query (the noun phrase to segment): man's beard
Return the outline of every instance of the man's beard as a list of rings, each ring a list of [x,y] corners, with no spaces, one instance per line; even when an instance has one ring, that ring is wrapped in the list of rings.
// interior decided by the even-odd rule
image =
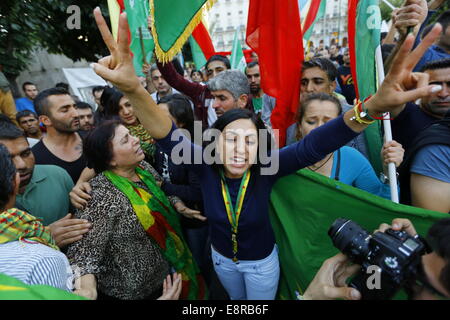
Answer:
[[[251,94],[255,95],[258,94],[259,94],[261,88],[259,87],[261,86],[250,86],[250,90]]]
[[[69,122],[71,123],[67,124],[64,122],[52,119],[52,122],[54,129],[60,133],[72,133],[76,132],[80,129],[80,125],[79,122],[78,123],[77,127],[73,124],[75,121],[79,121],[79,119],[75,119]]]

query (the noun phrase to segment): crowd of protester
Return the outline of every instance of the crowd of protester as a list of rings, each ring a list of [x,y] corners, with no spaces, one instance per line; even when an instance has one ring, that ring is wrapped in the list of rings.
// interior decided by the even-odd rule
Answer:
[[[301,170],[308,170],[384,198],[391,199],[387,170],[387,163],[394,163],[399,172],[401,203],[450,214],[450,11],[444,12],[431,27],[425,28],[430,15],[422,0],[394,12],[394,25],[400,37],[385,45],[386,79],[377,92],[364,103],[364,112],[360,112],[351,73],[349,48],[335,43],[307,46],[301,76],[301,93],[298,113],[293,125],[287,129],[287,147],[276,147],[270,118],[277,100],[263,92],[259,63],[256,54],[243,72],[231,69],[229,58],[219,55],[212,56],[202,68],[182,68],[177,60],[145,66],[146,78],[139,79],[135,74],[130,57],[117,55],[126,45],[124,41],[115,43],[99,11],[95,11],[97,23],[112,56],[94,65],[94,71],[110,84],[92,88],[93,106],[70,94],[68,84],[61,83],[41,91],[31,82],[24,82],[22,88],[25,96],[14,101],[6,79],[0,74],[0,253],[0,272],[30,284],[45,284],[92,299],[210,299],[255,300],[275,299],[280,275],[278,249],[268,214],[271,189],[278,179]],[[436,288],[450,299],[449,219],[438,221],[430,231],[438,244],[431,256],[424,256],[423,261]],[[303,299],[360,299],[359,294],[329,276],[340,269],[347,257],[340,255],[326,261],[304,294]],[[380,156],[385,172],[376,172],[370,162],[364,129],[385,112],[391,112],[393,140],[383,144]],[[406,220],[394,220],[394,227],[415,234],[413,226]],[[215,132],[208,141],[196,141],[196,129],[201,133]],[[262,174],[275,160],[279,164],[272,174]],[[406,27],[415,27],[415,37],[405,35]],[[266,150],[270,163],[262,161],[260,149]],[[217,161],[211,164],[205,156],[208,150]],[[184,162],[172,157],[181,153]],[[69,280],[76,274],[75,285]]]

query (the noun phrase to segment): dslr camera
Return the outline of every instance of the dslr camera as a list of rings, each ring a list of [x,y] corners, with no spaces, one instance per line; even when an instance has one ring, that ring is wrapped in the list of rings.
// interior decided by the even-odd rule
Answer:
[[[418,236],[414,237],[409,235],[405,232],[388,229],[385,233],[379,232],[372,234],[369,233],[356,223],[350,220],[340,218],[333,223],[328,232],[335,247],[351,259],[351,261],[362,266],[361,270],[351,281],[349,286],[358,290],[364,300],[387,300],[393,298],[396,293],[403,287],[408,286],[417,277],[421,263],[421,256],[428,251],[428,247],[425,241]],[[375,277],[379,277],[375,284],[371,280]],[[377,274],[373,276],[374,270]]]

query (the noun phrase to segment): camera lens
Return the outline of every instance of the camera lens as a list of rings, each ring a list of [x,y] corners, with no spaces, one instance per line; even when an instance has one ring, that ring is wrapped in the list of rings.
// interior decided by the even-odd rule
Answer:
[[[329,237],[330,236],[335,247],[345,254],[356,263],[361,264],[369,253],[369,244],[370,234],[353,221],[346,219],[339,218],[333,223],[328,232]]]

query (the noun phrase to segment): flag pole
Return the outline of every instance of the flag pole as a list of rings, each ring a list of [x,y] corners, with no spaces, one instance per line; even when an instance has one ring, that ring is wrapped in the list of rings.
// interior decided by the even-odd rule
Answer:
[[[386,0],[382,0],[391,10],[395,10],[397,8],[393,6],[390,2]]]
[[[391,196],[391,200],[396,203],[399,203],[398,186],[396,170],[395,163],[392,162],[388,164],[388,173],[390,188]],[[385,78],[385,74],[381,49],[381,45],[379,45],[376,50],[376,61],[378,77],[378,82],[380,87]],[[385,113],[383,123],[385,135],[385,142],[392,141],[392,134],[390,118],[390,113]]]

